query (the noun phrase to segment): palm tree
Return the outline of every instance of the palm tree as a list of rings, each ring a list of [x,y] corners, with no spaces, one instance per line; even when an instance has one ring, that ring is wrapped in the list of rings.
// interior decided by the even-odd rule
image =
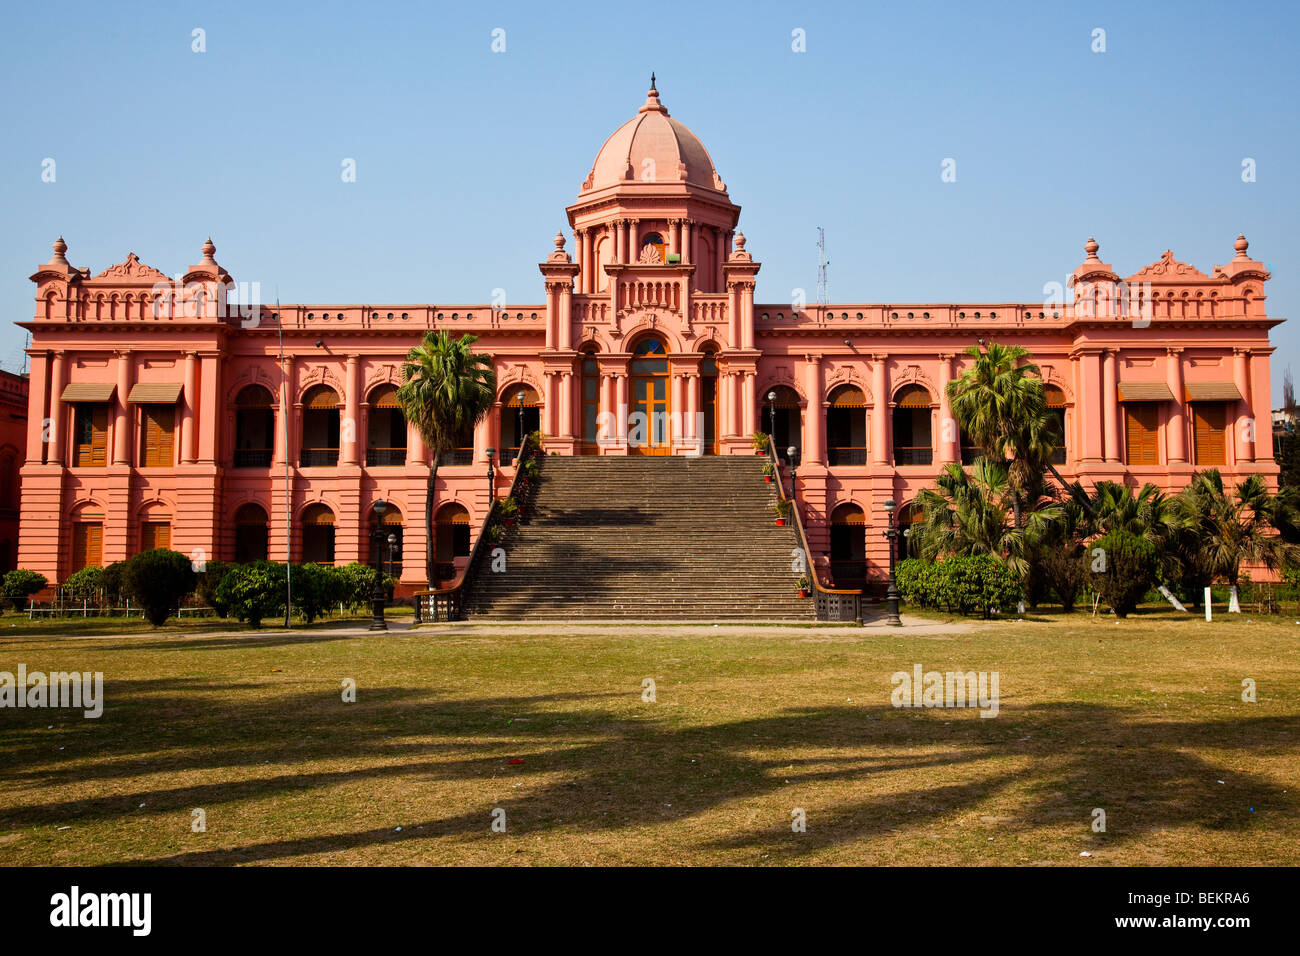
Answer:
[[[936,480],[935,487],[922,490],[913,502],[923,518],[911,528],[911,539],[919,557],[930,560],[950,555],[990,554],[1002,560],[1012,572],[1023,578],[1028,571],[1028,555],[1035,542],[1042,538],[1060,515],[1060,506],[1046,498],[1035,499],[1018,518],[1013,517],[1013,504],[1020,496],[1011,483],[1007,463],[982,457],[968,471],[959,464],[949,464]]]
[[[1191,482],[1175,499],[1175,507],[1187,527],[1195,531],[1198,548],[1197,557],[1210,574],[1225,581],[1230,587],[1230,610],[1238,611],[1238,585],[1243,564],[1260,566],[1271,571],[1300,561],[1300,546],[1285,540],[1279,530],[1296,524],[1295,507],[1288,496],[1271,495],[1260,475],[1250,475],[1236,485],[1232,494],[1226,490],[1218,469],[1208,469],[1194,475]]]
[[[397,400],[407,420],[415,425],[430,452],[432,463],[428,474],[425,507],[426,553],[426,573],[430,587],[436,584],[436,552],[433,523],[435,483],[440,456],[455,445],[458,437],[471,430],[488,414],[496,398],[496,376],[491,357],[472,351],[477,336],[466,335],[453,339],[445,332],[429,331],[420,345],[410,349],[403,367],[403,384],[397,389]]]

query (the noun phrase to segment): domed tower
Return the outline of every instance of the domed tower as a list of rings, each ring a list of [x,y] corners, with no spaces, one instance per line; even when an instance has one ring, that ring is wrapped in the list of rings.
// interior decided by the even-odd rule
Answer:
[[[660,264],[685,268],[692,291],[708,293],[725,291],[722,266],[729,257],[740,208],[732,203],[704,145],[690,129],[671,116],[660,100],[653,76],[646,100],[635,115],[611,135],[602,146],[574,204],[566,208],[575,236],[575,251],[580,269],[574,291],[592,296],[610,291],[609,267]]]

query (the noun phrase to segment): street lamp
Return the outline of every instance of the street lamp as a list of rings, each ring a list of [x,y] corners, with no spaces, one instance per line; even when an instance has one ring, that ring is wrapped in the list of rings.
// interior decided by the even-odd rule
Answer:
[[[527,394],[521,389],[516,395],[518,403],[517,426],[517,433],[516,437],[518,445],[516,453],[516,464],[517,462],[517,457],[522,454],[523,444],[524,446],[523,423],[524,401]]]
[[[896,584],[895,569],[895,561],[896,541],[898,534],[894,524],[895,501],[891,498],[885,500],[884,507],[887,514],[887,529],[884,533],[889,545],[889,560],[888,564],[889,572],[886,599],[888,611],[886,624],[890,626],[901,626],[901,620],[899,616],[899,595]]]
[[[377,631],[388,629],[384,616],[385,594],[383,586],[382,537],[382,517],[389,507],[385,501],[379,499],[374,502],[373,507],[378,528],[371,536],[378,539],[376,550],[376,571],[371,595],[372,609],[372,620],[368,630]]]
[[[394,549],[397,541],[396,533],[390,532],[387,536],[387,542],[389,546],[389,576],[396,578]]]
[[[493,501],[495,496],[495,486],[494,482],[495,474],[493,464],[493,459],[496,452],[495,448],[490,447],[486,449],[486,453],[488,464],[489,501]]]
[[[766,396],[769,407],[769,436],[774,446],[775,438],[774,407],[774,402],[776,395],[775,391],[769,391]]]
[[[797,476],[796,471],[798,462],[797,461],[798,447],[793,445],[789,445],[786,450],[787,460],[789,462],[791,481],[791,499],[793,503],[796,499],[797,487]]]

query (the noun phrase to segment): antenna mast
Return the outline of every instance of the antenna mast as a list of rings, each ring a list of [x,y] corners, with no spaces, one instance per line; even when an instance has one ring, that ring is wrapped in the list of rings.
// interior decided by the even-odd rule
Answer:
[[[818,257],[817,304],[822,307],[828,306],[828,270],[829,262],[826,257],[825,248],[824,229],[818,226]]]

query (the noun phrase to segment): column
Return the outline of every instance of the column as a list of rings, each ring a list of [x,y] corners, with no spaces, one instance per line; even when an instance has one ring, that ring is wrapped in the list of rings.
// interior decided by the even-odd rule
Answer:
[[[686,437],[686,420],[688,413],[686,408],[685,385],[685,373],[675,371],[670,373],[671,401],[671,406],[669,418],[670,424],[675,420],[679,423],[679,427],[674,429],[670,427],[670,446],[674,451],[681,447]]]
[[[418,466],[426,464],[427,450],[419,429],[412,423],[407,423],[407,446],[405,463],[409,466]],[[488,445],[479,445],[479,435],[483,428],[483,421],[475,430],[476,458],[481,455]],[[485,421],[491,416],[485,416]]]
[[[823,388],[820,355],[809,354],[804,356],[804,389],[807,401],[802,433],[804,446],[801,450],[800,459],[802,463],[813,463],[824,464],[825,432],[825,417],[822,401]]]
[[[1168,464],[1187,464],[1186,431],[1184,411],[1185,401],[1181,354],[1182,348],[1167,348],[1166,353],[1166,383],[1175,397],[1168,407],[1168,418],[1166,430],[1166,460]]]
[[[194,464],[196,459],[195,412],[198,402],[198,357],[196,352],[190,351],[185,354],[185,367],[181,409],[181,464]]]
[[[887,370],[887,356],[882,354],[873,354],[872,359],[872,392],[871,433],[868,440],[870,450],[870,460],[873,465],[888,465],[891,459],[891,453],[888,426],[888,412],[890,399]]]
[[[560,425],[558,431],[560,438],[570,439],[574,437],[573,418],[573,403],[572,399],[573,383],[573,378],[571,373],[567,371],[558,372],[559,392],[559,413]]]
[[[1250,373],[1251,352],[1247,349],[1234,348],[1234,382],[1243,399],[1238,403],[1234,432],[1234,446],[1236,463],[1254,462],[1255,458],[1255,437],[1261,423],[1254,418]],[[1272,428],[1271,419],[1263,422],[1263,427]]]
[[[63,448],[65,428],[65,404],[62,400],[62,395],[65,385],[65,355],[63,351],[55,351],[53,359],[50,392],[50,421],[49,444],[47,461],[51,464],[64,465]]]
[[[753,303],[754,285],[752,281],[747,281],[738,284],[738,292],[737,299],[739,310],[740,344],[743,349],[753,349]]]
[[[743,373],[739,371],[732,371],[729,376],[728,385],[728,403],[731,421],[731,435],[741,437],[747,435],[743,430],[742,413],[743,392],[742,379]]]
[[[693,453],[698,453],[702,451],[703,430],[700,426],[699,417],[702,403],[701,384],[701,378],[698,372],[692,371],[686,374],[686,420],[684,424],[686,438]]]
[[[1106,350],[1104,354],[1103,368],[1102,407],[1104,430],[1104,453],[1106,462],[1120,462],[1119,441],[1118,410],[1117,375],[1117,359],[1115,350]]]
[[[684,220],[682,224],[682,233],[681,237],[682,245],[681,249],[682,263],[687,264],[692,263],[692,238],[694,226],[690,221]]]
[[[627,239],[626,220],[619,219],[614,221],[613,225],[615,233],[616,262],[624,265],[627,261]]]
[[[284,359],[282,367],[282,378],[279,395],[279,407],[276,425],[274,452],[274,464],[282,466],[289,460],[293,429],[292,414],[293,383],[295,379],[294,360],[291,355]]]
[[[29,351],[30,360],[29,391],[26,451],[26,464],[43,464],[45,456],[45,424],[49,416],[49,391],[51,354],[47,349],[39,351]]]
[[[217,439],[220,428],[220,353],[203,353],[201,360],[199,407],[194,427],[198,429],[198,458],[201,463],[216,465]]]
[[[669,254],[679,254],[679,236],[681,224],[681,219],[670,219],[669,222],[668,234]]]
[[[132,354],[129,350],[123,350],[116,353],[117,361],[117,391],[115,407],[114,443],[112,463],[116,465],[130,465],[131,461],[129,440],[131,417],[127,399],[132,383],[132,373],[133,369]]]
[[[620,372],[615,374],[615,410],[616,432],[615,439],[616,447],[625,448],[627,440],[628,416],[628,381],[626,373]]]
[[[572,349],[572,283],[570,279],[566,279],[560,287],[557,299],[557,330],[558,334],[557,347],[562,350],[567,351]]]
[[[361,388],[358,355],[349,353],[346,360],[346,366],[344,379],[343,418],[340,424],[340,464],[346,466],[358,465],[357,442],[360,425],[359,393]]]
[[[952,364],[953,354],[942,352],[939,356],[939,413],[938,460],[941,465],[960,460],[955,449],[960,443],[958,426],[952,414],[947,388],[952,378]]]
[[[742,385],[743,393],[743,412],[742,435],[748,435],[759,430],[757,420],[756,393],[756,371],[750,370],[745,372]]]
[[[597,448],[602,450],[611,446],[613,437],[610,433],[616,419],[615,404],[614,379],[613,374],[602,372],[601,379],[597,423]]]
[[[1081,436],[1082,458],[1082,463],[1100,463],[1103,459],[1102,435],[1103,427],[1103,414],[1101,396],[1101,356],[1099,351],[1086,351],[1078,356],[1080,386],[1076,394],[1076,407],[1078,414],[1078,432]]]
[[[595,264],[593,258],[593,238],[591,229],[584,229],[581,233],[582,272],[583,282],[581,291],[585,293],[591,293],[595,291],[596,285]]]

